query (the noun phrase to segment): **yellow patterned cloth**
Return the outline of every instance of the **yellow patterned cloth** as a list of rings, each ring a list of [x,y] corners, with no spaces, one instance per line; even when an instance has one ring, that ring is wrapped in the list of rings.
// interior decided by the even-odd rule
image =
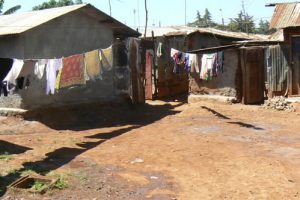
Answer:
[[[113,49],[111,45],[109,48],[103,49],[100,50],[99,55],[102,66],[104,70],[108,71],[112,69],[113,67]]]
[[[60,87],[60,81],[62,70],[62,68],[61,68],[58,73],[57,75],[55,89],[57,89],[57,91]]]
[[[91,79],[96,79],[100,77],[101,71],[99,55],[99,50],[93,50],[95,51],[91,51],[84,54],[85,58],[85,63],[87,76]]]

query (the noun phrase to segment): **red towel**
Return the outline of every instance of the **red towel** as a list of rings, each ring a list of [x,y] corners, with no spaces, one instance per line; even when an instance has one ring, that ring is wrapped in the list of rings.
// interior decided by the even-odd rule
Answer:
[[[69,87],[71,86],[78,85],[82,85],[86,84],[85,76],[84,71],[85,73],[84,66],[84,60],[83,55],[75,55],[73,56],[67,57],[63,59],[63,68],[61,74],[59,88]]]

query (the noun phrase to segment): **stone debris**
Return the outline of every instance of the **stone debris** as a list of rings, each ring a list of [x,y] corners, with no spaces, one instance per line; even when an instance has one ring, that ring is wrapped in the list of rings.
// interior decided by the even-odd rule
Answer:
[[[266,109],[270,109],[274,110],[283,111],[294,112],[295,110],[295,109],[291,103],[287,102],[285,97],[281,96],[280,96],[270,99],[266,100],[263,106]]]
[[[150,176],[150,179],[155,180],[160,179],[156,176]]]
[[[133,164],[138,163],[143,163],[144,161],[144,160],[140,158],[137,158],[129,163]]]

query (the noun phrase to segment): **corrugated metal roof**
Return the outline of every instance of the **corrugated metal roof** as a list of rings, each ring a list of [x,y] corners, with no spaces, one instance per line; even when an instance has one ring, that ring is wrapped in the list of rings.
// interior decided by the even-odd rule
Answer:
[[[33,11],[8,15],[0,15],[0,36],[3,35],[19,34],[29,30],[54,19],[62,16],[69,13],[80,9],[81,10],[85,11],[86,14],[96,18],[115,31],[122,34],[130,36],[139,36],[140,34],[136,31],[118,21],[101,11],[94,7],[89,4],[80,4],[76,5],[54,8],[36,11]]]
[[[300,3],[283,3],[281,4],[277,4],[275,10],[270,24],[270,28],[282,28],[291,27],[300,26]]]
[[[272,41],[279,41],[283,42],[284,40],[284,36],[283,29],[281,29],[279,30],[271,35],[270,35],[268,39]]]
[[[171,36],[188,35],[193,34],[198,32],[199,33],[213,34],[219,36],[231,38],[233,38],[245,40],[250,40],[254,39],[259,40],[263,40],[267,39],[267,35],[254,34],[250,34],[239,32],[233,32],[220,30],[213,28],[200,28],[196,27],[178,26],[172,26],[168,27],[148,27],[146,37],[152,37],[151,33],[153,30],[154,34],[154,37]],[[143,33],[143,30],[139,31]]]
[[[160,37],[168,35],[186,35],[198,29],[194,27],[180,26],[167,26],[165,27],[148,27],[147,30],[146,37],[152,37],[152,30],[154,34],[154,37]],[[140,29],[139,32],[143,33],[143,37],[144,35],[144,29]]]
[[[267,35],[257,34],[249,34],[242,32],[235,32],[225,31],[213,28],[198,28],[197,30],[192,33],[200,32],[198,33],[204,33],[216,35],[218,36],[231,38],[251,40],[264,40],[268,37]],[[191,32],[190,34],[192,34]]]

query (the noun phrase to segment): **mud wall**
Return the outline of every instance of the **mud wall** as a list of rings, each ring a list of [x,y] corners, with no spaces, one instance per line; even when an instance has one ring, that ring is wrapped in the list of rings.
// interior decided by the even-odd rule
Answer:
[[[189,77],[189,93],[194,94],[212,94],[217,95],[230,96],[235,97],[237,92],[236,89],[237,88],[236,83],[236,77],[239,64],[239,51],[237,50],[228,50],[224,51],[224,64],[223,69],[224,69],[223,73],[209,81],[201,80],[200,77],[199,73],[191,73]]]

